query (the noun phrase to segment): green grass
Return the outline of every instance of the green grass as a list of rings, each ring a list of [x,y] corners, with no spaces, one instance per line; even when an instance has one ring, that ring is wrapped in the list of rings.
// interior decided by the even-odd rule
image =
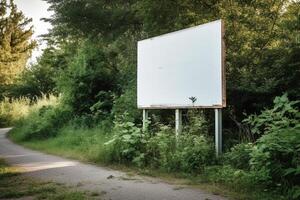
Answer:
[[[0,199],[10,199],[14,198],[22,200],[23,199],[35,199],[58,200],[75,200],[96,199],[100,199],[99,194],[98,196],[93,193],[80,191],[76,191],[74,188],[65,186],[61,184],[49,182],[43,182],[31,179],[27,177],[22,176],[20,171],[16,168],[11,167],[5,164],[4,160],[0,158]]]
[[[111,138],[109,134],[103,132],[103,129],[97,128],[90,129],[82,128],[75,128],[71,126],[68,126],[61,129],[57,137],[50,138],[45,140],[39,140],[21,141],[18,139],[19,131],[15,131],[13,130],[10,134],[10,138],[14,141],[20,143],[25,146],[35,150],[40,150],[47,153],[51,154],[60,155],[69,158],[80,160],[85,162],[102,163],[107,162],[108,157],[105,153],[105,147],[104,143],[108,141]]]
[[[44,106],[53,105],[57,105],[58,103],[58,99],[60,98],[53,96],[55,95],[50,95],[48,98],[45,94],[44,96],[40,97],[37,102],[36,104],[32,104],[30,99],[25,97],[14,99],[12,100],[8,98],[4,98],[0,103],[0,127],[6,127],[11,126],[16,123],[16,122],[22,118],[24,118],[33,110],[37,110],[42,107]]]

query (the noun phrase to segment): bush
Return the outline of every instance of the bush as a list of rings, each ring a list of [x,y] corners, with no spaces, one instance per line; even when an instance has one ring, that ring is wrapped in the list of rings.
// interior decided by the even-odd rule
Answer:
[[[171,171],[175,171],[178,167],[178,163],[174,160],[174,153],[176,149],[176,139],[174,133],[174,132],[169,126],[163,125],[159,125],[159,131],[151,136],[147,144],[147,153],[146,151],[147,158],[147,162],[149,166],[155,168],[159,168],[163,170]]]
[[[174,155],[174,160],[178,159],[179,163],[179,171],[181,171],[191,173],[195,172],[199,173],[199,172],[203,171],[204,167],[210,165],[215,162],[215,156],[214,149],[212,143],[207,140],[203,135],[198,135],[184,134],[177,138],[176,152],[175,150]]]
[[[122,95],[115,99],[113,108],[112,112],[113,111],[114,116],[119,117],[124,113],[128,113],[128,121],[135,122],[141,117],[141,111],[137,109],[137,100],[136,89],[136,85],[134,85],[129,88],[125,90],[125,91]]]
[[[224,155],[224,160],[226,164],[230,165],[235,168],[240,169],[249,170],[250,168],[250,163],[251,155],[250,155],[253,150],[253,144],[251,143],[240,143],[242,144],[238,144],[231,148],[231,150]]]
[[[53,68],[49,67],[48,65],[32,64],[30,67],[26,68],[19,78],[18,79],[16,83],[10,86],[9,91],[9,96],[12,97],[26,97],[31,99],[32,100],[37,100],[35,99],[40,98],[45,94],[52,94],[56,91],[54,90],[55,86],[54,77],[57,72],[58,71]]]
[[[296,199],[300,197],[299,184],[300,186],[300,118],[299,111],[296,106],[299,101],[289,101],[286,94],[275,98],[273,108],[264,110],[260,115],[252,115],[245,120],[251,127],[252,132],[262,135],[254,146],[250,154],[250,171],[258,174],[257,179],[259,183],[271,186],[281,186],[283,190],[288,190],[289,198],[292,199]]]
[[[7,98],[5,98],[1,101],[0,102],[0,127],[4,127],[11,126],[17,121],[28,114],[30,106],[30,99],[26,98],[13,99],[11,100]]]
[[[255,143],[239,144],[235,146],[227,153],[223,157],[225,165],[223,166],[207,167],[205,172],[210,181],[214,181],[241,186],[245,188],[256,185],[267,190],[280,191],[280,193],[286,194],[288,199],[299,199],[300,195],[299,187],[300,183],[300,120],[299,111],[296,106],[297,101],[289,101],[286,94],[275,98],[273,108],[262,111],[260,115],[250,115],[245,121],[250,127],[251,131],[259,137]]]
[[[34,139],[43,139],[55,136],[57,133],[59,128],[61,128],[65,123],[71,119],[72,115],[72,111],[69,107],[60,105],[57,100],[57,98],[52,96],[50,99],[43,98],[37,101],[37,103],[32,106],[29,113],[25,118],[21,118],[16,124],[16,128],[12,131],[16,133],[16,139],[22,141]]]
[[[209,132],[209,123],[206,116],[205,116],[203,111],[202,110],[198,110],[192,109],[190,111],[189,109],[187,113],[189,124],[189,125],[185,127],[187,133],[191,134],[199,135],[203,135],[207,136]]]
[[[300,115],[296,105],[300,102],[298,101],[289,101],[289,100],[286,93],[284,95],[280,97],[276,97],[273,102],[274,102],[274,106],[273,108],[262,111],[260,115],[251,115],[243,121],[251,127],[251,132],[258,135],[267,134],[273,131],[275,131],[282,128],[286,128],[293,127],[298,124],[300,123]]]
[[[192,173],[193,172],[200,172],[205,166],[214,162],[214,153],[212,145],[204,136],[200,136],[189,134],[183,134],[176,139],[174,132],[170,127],[161,125],[159,132],[150,134],[150,132],[143,132],[140,128],[136,127],[134,123],[130,122],[126,122],[122,119],[115,122],[115,126],[114,130],[115,134],[112,140],[107,143],[110,147],[112,160],[121,163],[132,163],[138,166],[148,166],[168,171],[172,171],[176,172],[179,171]]]
[[[300,125],[297,126],[291,128],[279,129],[271,133],[263,135],[258,141],[257,144],[251,154],[251,159],[250,161],[251,169],[255,171],[265,171],[267,175],[266,181],[271,180],[273,184],[281,183],[279,184],[296,185],[300,185]]]
[[[244,121],[250,125],[251,125],[251,131],[262,135],[258,140],[251,153],[250,165],[252,170],[259,171],[265,171],[268,176],[266,176],[266,182],[269,179],[276,183],[285,183],[296,184],[294,178],[300,178],[296,173],[300,173],[299,169],[296,167],[300,165],[300,118],[299,111],[296,106],[299,101],[289,101],[286,94],[275,98],[273,108],[264,110],[260,115],[251,115]],[[297,182],[298,185],[300,182]]]
[[[55,136],[60,128],[71,118],[72,114],[71,110],[70,109],[66,107],[58,108],[51,106],[44,106],[39,110],[35,112],[30,113],[30,114],[27,119],[26,119],[21,122],[22,124],[22,128],[23,136],[22,140],[43,139],[44,139]]]
[[[1,101],[0,102],[0,127],[9,126],[15,125],[18,121],[22,119],[27,117],[31,111],[36,110],[44,106],[52,105],[56,105],[57,103],[58,98],[56,96],[52,95],[43,95],[43,96],[39,98],[35,101],[31,101],[31,99],[25,97],[12,99],[6,98],[5,98]]]
[[[110,113],[113,105],[114,95],[116,88],[116,80],[118,72],[115,66],[108,61],[109,57],[101,45],[86,41],[81,44],[77,53],[64,71],[57,79],[58,90],[63,94],[63,103],[71,107],[76,115],[89,114],[94,114],[101,118]]]
[[[109,141],[105,144],[109,146],[110,152],[111,160],[120,163],[133,163],[139,166],[144,165],[145,159],[145,153],[144,155],[148,135],[142,132],[140,128],[136,127],[134,123],[125,121],[126,115],[119,119],[115,120],[115,126],[113,130],[114,134],[113,139]]]

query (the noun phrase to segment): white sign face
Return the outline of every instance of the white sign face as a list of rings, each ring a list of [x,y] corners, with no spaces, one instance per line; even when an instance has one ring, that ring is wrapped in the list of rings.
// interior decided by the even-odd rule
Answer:
[[[160,36],[144,40],[138,42],[138,71],[137,84],[138,108],[150,109],[161,108],[191,108],[204,107],[220,108],[226,106],[225,89],[224,62],[223,28],[221,19],[213,22],[190,28]]]

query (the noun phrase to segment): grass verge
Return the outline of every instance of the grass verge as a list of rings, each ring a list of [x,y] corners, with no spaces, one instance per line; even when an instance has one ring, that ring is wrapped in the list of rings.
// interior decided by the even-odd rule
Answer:
[[[5,163],[3,159],[0,158],[0,199],[9,199],[32,200],[36,199],[55,200],[76,200],[97,199],[101,198],[93,193],[80,191],[76,191],[74,188],[65,186],[61,184],[49,182],[43,182],[31,179],[27,177],[22,176],[18,169],[9,166]]]
[[[256,186],[251,187],[247,186],[244,187],[239,185],[223,183],[220,183],[209,181],[206,174],[199,174],[195,175],[179,173],[167,173],[167,172],[150,168],[140,168],[133,166],[127,166],[115,164],[111,164],[109,161],[109,156],[105,148],[105,143],[111,139],[111,135],[100,128],[94,128],[90,129],[84,128],[75,128],[71,126],[66,126],[60,130],[57,136],[43,140],[31,140],[27,141],[17,140],[21,130],[12,130],[9,137],[14,141],[32,149],[42,151],[51,154],[62,156],[68,158],[76,159],[85,162],[98,164],[108,166],[111,168],[124,171],[133,176],[136,175],[144,175],[158,178],[167,183],[191,187],[201,189],[217,195],[228,197],[229,199],[244,200],[262,200],[285,199],[284,197],[273,191],[266,191],[258,189]]]

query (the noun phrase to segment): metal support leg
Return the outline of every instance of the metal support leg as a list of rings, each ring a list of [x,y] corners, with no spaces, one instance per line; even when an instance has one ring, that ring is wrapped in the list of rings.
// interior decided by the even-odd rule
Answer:
[[[215,143],[216,155],[219,156],[222,152],[222,109],[215,109]]]
[[[178,109],[176,109],[175,114],[175,129],[176,137],[181,133],[182,129],[182,110]]]
[[[143,109],[143,131],[146,131],[147,127],[148,113],[149,112],[145,109]]]

